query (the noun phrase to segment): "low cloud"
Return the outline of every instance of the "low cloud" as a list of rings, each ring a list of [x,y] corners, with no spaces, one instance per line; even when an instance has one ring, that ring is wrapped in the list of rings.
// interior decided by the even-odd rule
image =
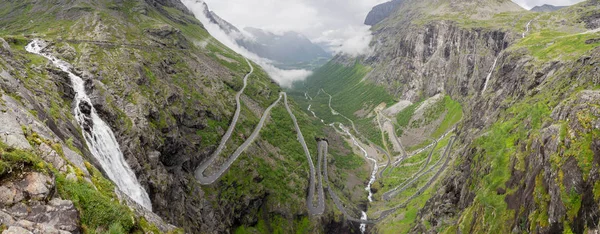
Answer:
[[[211,9],[223,18],[239,28],[252,27],[259,28],[274,32],[295,31],[307,36],[310,40],[323,46],[326,50],[336,53],[343,53],[353,56],[369,53],[369,44],[372,37],[368,26],[363,25],[366,16],[373,6],[388,0],[334,0],[205,0]]]
[[[546,4],[558,6],[569,6],[583,1],[585,0],[514,0],[512,1],[518,4],[524,8],[529,10],[530,9],[536,6],[540,6]]]
[[[237,38],[246,35],[229,35],[218,26],[210,21],[204,13],[205,11],[205,6],[203,1],[199,0],[181,0],[194,14],[202,23],[207,30],[213,37],[226,46],[245,57],[259,65],[280,85],[284,87],[290,87],[296,81],[300,81],[311,75],[313,73],[308,70],[285,70],[276,68],[270,60],[260,57],[237,44],[235,40]]]
[[[352,56],[357,56],[367,54],[372,51],[369,45],[373,37],[369,26],[364,25],[362,26],[349,26],[343,29],[331,30],[324,32],[322,37],[316,39],[315,42],[327,44],[331,51],[337,54],[341,53],[346,54]]]

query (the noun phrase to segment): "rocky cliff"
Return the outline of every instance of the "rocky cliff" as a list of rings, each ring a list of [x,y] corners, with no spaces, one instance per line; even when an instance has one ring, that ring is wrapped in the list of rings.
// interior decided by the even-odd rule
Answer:
[[[399,6],[403,1],[401,0],[395,0],[387,2],[386,2],[373,7],[371,11],[368,14],[364,22],[365,25],[368,25],[373,26],[379,23],[392,14]]]
[[[71,200],[80,214],[78,230],[88,233],[115,229],[119,232],[164,232],[175,229],[170,223],[190,233],[211,233],[232,232],[237,229],[252,228],[260,231],[277,230],[285,232],[300,230],[315,232],[324,230],[327,224],[335,223],[336,214],[330,213],[322,218],[307,217],[305,189],[308,185],[308,165],[301,147],[295,138],[291,122],[283,106],[275,107],[260,137],[218,182],[209,186],[201,186],[192,175],[196,166],[213,152],[228,126],[235,110],[235,94],[243,85],[242,79],[250,69],[243,58],[215,40],[178,0],[161,1],[80,1],[5,1],[0,3],[1,53],[0,64],[2,104],[11,107],[1,121],[10,123],[10,130],[1,137],[7,148],[0,150],[3,160],[7,153],[25,151],[38,161],[23,165],[2,175],[2,185],[19,192],[23,189],[10,187],[8,183],[37,170],[37,162],[45,162],[44,171],[58,193],[45,194],[42,208],[65,204],[62,200]],[[86,92],[99,115],[112,129],[128,164],[150,196],[153,212],[146,211],[113,189],[114,185],[102,175],[101,168],[88,148],[72,112],[74,93],[68,74],[55,67],[42,57],[24,51],[24,47],[35,37],[48,42],[47,52],[73,65],[72,72],[84,79]],[[218,162],[222,161],[249,136],[265,109],[278,98],[280,89],[257,65],[249,79],[248,86],[241,98],[244,104],[238,125]],[[325,134],[319,129],[310,127],[310,120],[291,103],[306,139]],[[98,219],[92,204],[103,204],[103,209],[112,210]],[[12,218],[1,222],[8,227],[25,216],[11,212]],[[54,157],[46,158],[37,148],[51,146]],[[340,222],[333,227],[347,230],[349,225]],[[316,144],[310,144],[310,151],[316,155]],[[5,203],[2,208],[10,208],[14,203]],[[132,214],[126,206],[135,208]],[[109,223],[121,223],[113,228]],[[67,155],[78,155],[76,160]],[[30,227],[18,224],[22,229]]]
[[[540,14],[527,12],[509,1],[410,1],[402,4],[386,19],[373,27],[373,52],[360,58],[336,57],[332,62],[346,69],[342,74],[332,65],[295,89],[316,91],[315,87],[323,87],[340,103],[348,108],[344,113],[355,121],[363,133],[383,124],[377,115],[383,114],[394,118],[396,131],[407,151],[417,159],[404,163],[401,156],[396,157],[401,169],[392,168],[388,175],[382,175],[380,191],[392,191],[402,180],[423,177],[430,178],[430,182],[415,180],[418,190],[400,189],[397,197],[370,204],[369,209],[375,217],[395,204],[404,204],[374,227],[373,231],[385,233],[409,232],[418,233],[491,233],[531,233],[582,232],[596,230],[598,203],[596,169],[598,118],[595,101],[599,80],[600,44],[597,24],[599,1],[587,1],[563,10],[558,14]],[[411,172],[413,164],[431,161],[416,151],[441,136],[436,144],[446,145],[438,129],[446,129],[457,136],[451,151],[453,163],[446,169],[441,167],[439,176]],[[445,124],[451,110],[449,101],[438,101],[443,96],[459,102],[464,112],[454,131]],[[365,137],[383,146],[396,144],[390,131],[383,128]],[[345,86],[345,82],[354,80],[353,76],[359,76],[359,82]],[[386,94],[375,95],[377,88],[386,88]],[[346,93],[362,93],[361,101]],[[368,71],[361,74],[356,70],[358,64]],[[443,157],[433,150],[433,160]]]
[[[461,18],[438,16],[425,20],[406,19],[378,26],[374,39],[375,53],[364,60],[374,68],[368,78],[380,84],[398,84],[388,88],[389,92],[401,99],[414,101],[440,93],[448,94],[462,103],[465,113],[456,133],[460,142],[455,152],[455,167],[447,172],[438,189],[424,205],[411,232],[419,233],[428,232],[527,232],[550,233],[569,231],[576,233],[597,229],[597,206],[600,202],[593,188],[597,182],[595,169],[600,165],[593,160],[598,154],[595,140],[598,129],[595,102],[599,77],[600,48],[594,39],[599,37],[594,27],[581,28],[578,24],[593,21],[598,17],[590,17],[600,6],[597,1],[588,1],[570,8],[562,25],[546,26],[546,17],[522,13],[497,14],[488,20],[465,21]],[[548,35],[544,30],[557,30],[559,35]],[[578,27],[575,33],[568,31]]]

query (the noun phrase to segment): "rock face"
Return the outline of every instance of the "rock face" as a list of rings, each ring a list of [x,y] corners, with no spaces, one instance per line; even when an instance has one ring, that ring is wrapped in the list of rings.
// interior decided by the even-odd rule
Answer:
[[[430,97],[444,90],[449,93],[464,96],[480,92],[484,85],[485,79],[495,60],[508,45],[515,39],[516,35],[501,31],[486,31],[463,29],[455,23],[447,21],[435,21],[419,27],[412,26],[407,23],[398,23],[394,25],[394,29],[383,30],[375,32],[374,54],[366,58],[366,62],[374,68],[369,78],[379,84],[398,84],[396,85],[386,85],[390,93],[397,95],[400,100],[418,101],[420,92],[424,92],[425,96]],[[448,86],[444,84],[450,81],[456,85]],[[477,56],[477,54],[485,54],[485,56]]]
[[[57,22],[45,22],[57,26],[37,31],[58,30],[43,39],[50,42],[47,51],[73,65],[73,72],[83,78],[90,103],[81,103],[80,108],[85,115],[94,107],[99,115],[112,129],[128,164],[151,197],[154,213],[142,209],[121,195],[121,200],[135,210],[136,217],[143,217],[164,232],[174,229],[170,222],[190,233],[225,233],[240,225],[254,226],[261,219],[281,217],[292,222],[304,218],[304,198],[299,196],[287,206],[271,200],[270,193],[284,191],[264,188],[273,184],[262,182],[255,158],[239,160],[246,174],[257,178],[248,181],[230,177],[210,186],[200,186],[193,177],[194,168],[214,151],[235,110],[235,94],[242,86],[242,79],[249,71],[244,59],[211,38],[198,21],[183,8],[180,1],[147,0],[125,1],[60,1],[53,5],[28,0],[15,2],[1,2],[0,28],[7,25],[21,27],[14,22],[27,15],[37,15],[46,19],[57,19]],[[14,133],[0,136],[3,141],[30,150],[61,173],[65,180],[97,183],[99,174],[92,168],[99,168],[80,133],[93,126],[87,125],[80,129],[73,117],[73,92],[68,77],[46,61],[14,49],[25,45],[31,40],[18,36],[7,36],[5,40],[11,48],[5,49],[0,43],[0,95],[0,122],[14,129]],[[244,93],[244,102],[251,103],[255,113],[263,113],[262,109],[277,99],[280,89],[256,65],[255,72],[249,80],[249,87]],[[292,160],[265,140],[260,140],[260,144],[252,144],[248,149],[252,156],[268,159],[272,152],[285,160]],[[239,125],[227,148],[233,148],[253,131],[253,125]],[[294,182],[282,186],[301,188],[307,183],[302,170],[295,171]],[[257,117],[252,114],[244,114],[239,122],[250,123]],[[24,28],[19,34],[11,28],[7,34],[21,35],[35,33]],[[73,24],[61,24],[62,19],[72,20]],[[290,232],[295,227],[285,225]],[[239,192],[242,188],[251,192]],[[236,181],[233,185],[227,181]]]
[[[71,201],[58,198],[52,198],[55,189],[54,179],[41,173],[35,172],[30,172],[22,175],[22,179],[12,182],[3,183],[0,187],[0,223],[8,228],[2,233],[81,233],[81,228],[79,224],[79,213]]]
[[[547,4],[543,4],[545,5],[537,6],[533,7],[530,11],[535,12],[552,12],[557,11],[566,7],[567,6],[556,6]]]
[[[403,0],[391,0],[393,1],[386,2],[373,7],[371,11],[368,14],[365,20],[364,24],[367,25],[373,26],[379,23],[385,19],[393,13],[399,6],[401,4],[405,1]]]
[[[418,214],[411,233],[455,232],[460,233],[555,233],[566,232],[583,233],[587,230],[597,230],[599,196],[597,192],[599,163],[595,161],[598,154],[598,129],[600,119],[595,88],[600,82],[600,48],[594,34],[587,39],[579,39],[578,43],[592,45],[568,57],[544,58],[532,52],[532,48],[519,45],[525,25],[503,27],[503,22],[490,21],[470,24],[445,16],[473,3],[487,1],[448,1],[450,7],[431,12],[437,19],[425,20],[419,16],[426,13],[402,4],[388,20],[381,21],[374,32],[373,52],[363,58],[363,62],[373,68],[366,79],[385,87],[400,100],[419,101],[441,93],[448,94],[455,100],[460,100],[465,114],[456,131],[457,143],[454,151],[456,166],[448,170],[439,183],[439,187]],[[577,25],[580,33],[595,28],[600,7],[597,1],[587,1],[552,16],[569,15],[561,24]],[[519,17],[529,14],[524,11],[507,10],[505,14]],[[500,166],[494,157],[502,158],[507,164]],[[348,64],[347,58],[337,57],[339,63]],[[477,22],[478,14],[464,17]],[[537,110],[533,109],[536,104],[544,105]]]

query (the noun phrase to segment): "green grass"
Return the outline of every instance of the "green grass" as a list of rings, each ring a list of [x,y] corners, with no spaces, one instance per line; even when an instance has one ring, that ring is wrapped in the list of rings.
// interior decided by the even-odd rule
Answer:
[[[47,169],[45,163],[37,156],[33,153],[34,152],[22,150],[7,146],[7,145],[0,140],[0,179],[14,175],[19,171],[25,168],[31,168],[35,170],[43,171]]]
[[[408,127],[409,124],[416,110],[421,104],[423,102],[418,102],[412,104],[401,111],[397,114],[396,119],[399,126],[404,127]]]
[[[339,115],[333,115],[328,107],[329,97],[325,93],[321,93],[311,101],[305,100],[304,92],[308,92],[309,95],[314,96],[322,89],[332,96],[331,106],[338,112],[354,121],[359,131],[372,142],[381,145],[381,136],[379,130],[374,127],[373,118],[369,119],[362,119],[357,116],[359,111],[366,113],[371,112],[378,104],[385,103],[389,106],[395,103],[393,97],[386,91],[384,87],[374,84],[367,80],[363,80],[370,70],[372,69],[357,62],[352,65],[347,66],[334,62],[330,62],[318,69],[305,81],[295,83],[289,93],[299,103],[304,107],[312,104],[312,110],[316,113],[318,117],[324,119],[326,123],[339,122],[343,123],[349,127],[351,123]],[[307,110],[307,114],[311,115]]]
[[[534,57],[542,62],[552,60],[559,60],[566,61],[575,59],[584,53],[600,45],[600,42],[585,44],[586,40],[596,38],[598,37],[599,33],[591,34],[571,34],[549,30],[545,30],[533,33],[518,43],[514,48],[527,48]]]
[[[97,228],[103,229],[110,228],[110,230],[119,230],[123,232],[128,232],[133,229],[135,218],[127,206],[121,205],[116,202],[114,198],[107,196],[95,189],[89,184],[83,181],[69,181],[63,176],[57,176],[58,192],[63,198],[71,199],[80,212],[82,225],[86,233],[94,233]]]
[[[363,109],[370,110],[381,103],[385,103],[389,105],[393,104],[394,100],[387,92],[384,87],[379,86],[363,79],[371,69],[357,62],[350,66],[345,66],[334,62],[330,62],[317,70],[304,82],[294,84],[293,90],[300,94],[304,99],[303,92],[308,91],[311,95],[315,95],[321,88],[333,96],[332,106],[335,110],[350,118],[356,118],[353,113]]]
[[[506,195],[501,195],[497,194],[497,188],[505,188],[505,184],[509,179],[511,175],[511,166],[510,164],[511,156],[515,154],[519,148],[521,144],[527,144],[536,136],[527,134],[541,129],[543,123],[549,119],[551,111],[547,103],[536,99],[532,99],[519,103],[508,109],[506,117],[501,119],[495,124],[490,129],[487,133],[475,140],[475,145],[480,150],[472,165],[489,165],[491,169],[489,173],[482,174],[473,176],[473,182],[470,187],[474,190],[476,195],[473,204],[463,212],[460,225],[462,231],[470,232],[486,232],[490,231],[499,232],[509,232],[507,223],[511,222],[514,217],[514,211],[508,209],[504,199]],[[475,226],[471,226],[471,222],[475,213],[478,213],[477,219],[486,219],[486,225],[481,227],[477,221]],[[525,121],[532,124],[526,127]],[[521,111],[525,109],[529,111]]]
[[[451,99],[449,96],[445,96],[443,102],[444,104],[445,114],[444,118],[438,127],[431,135],[432,137],[436,139],[446,133],[450,128],[461,120],[463,116],[463,112],[462,107],[460,103]]]

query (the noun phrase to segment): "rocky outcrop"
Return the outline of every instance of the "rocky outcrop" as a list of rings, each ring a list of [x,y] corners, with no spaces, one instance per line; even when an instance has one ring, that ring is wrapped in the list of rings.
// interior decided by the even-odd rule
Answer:
[[[79,213],[71,201],[58,198],[54,195],[55,187],[54,179],[48,176],[37,172],[28,172],[16,177],[13,182],[3,182],[0,188],[0,224],[8,228],[2,233],[81,233],[80,220]]]
[[[465,97],[469,95],[475,95],[483,89],[486,76],[492,68],[494,61],[509,44],[516,39],[516,35],[502,30],[474,29],[466,29],[451,21],[432,21],[423,26],[411,25],[410,21],[395,23],[387,28],[379,30],[374,33],[374,53],[365,58],[365,62],[373,67],[373,72],[370,73],[368,78],[379,84],[385,84],[389,92],[402,100],[418,101],[421,94],[425,97],[430,97],[441,92],[445,92],[458,97]]]
[[[364,24],[367,25],[373,26],[379,23],[384,20],[392,14],[399,6],[401,4],[405,1],[403,0],[391,0],[393,1],[386,2],[373,7],[366,17]]]

